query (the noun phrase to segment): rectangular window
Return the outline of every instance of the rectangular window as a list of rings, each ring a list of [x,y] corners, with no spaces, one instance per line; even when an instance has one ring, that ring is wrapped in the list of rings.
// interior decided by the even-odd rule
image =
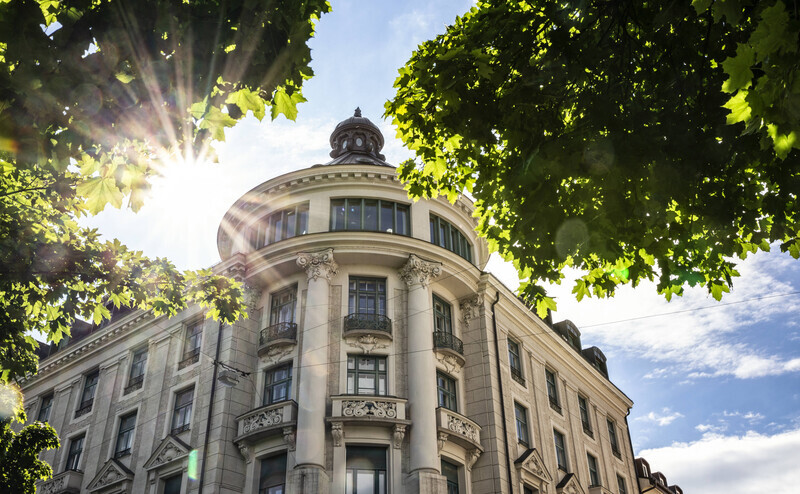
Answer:
[[[114,457],[118,458],[130,455],[133,442],[137,414],[134,412],[121,418],[117,439]]]
[[[527,447],[530,443],[529,438],[527,416],[527,409],[521,405],[515,402],[514,404],[516,425],[518,441],[520,443]]]
[[[386,281],[383,279],[371,278],[351,277],[349,280],[349,291],[348,306],[349,314],[376,315],[386,316]]]
[[[532,494],[536,493],[538,494],[539,491],[534,489],[527,485],[524,485],[523,488],[523,494]]]
[[[285,494],[286,470],[287,458],[286,453],[261,459],[260,467],[259,494]]]
[[[456,381],[445,374],[437,371],[437,383],[438,405],[441,407],[457,412],[457,404]]]
[[[590,487],[599,486],[600,482],[597,461],[596,457],[592,455],[587,453],[587,459],[589,471]]]
[[[297,295],[297,285],[276,292],[271,295],[269,326],[284,323],[294,323],[295,319]]]
[[[567,462],[567,455],[565,443],[564,435],[558,431],[554,429],[553,433],[554,435],[554,439],[556,454],[558,468],[564,471],[568,471]]]
[[[98,381],[99,381],[99,370],[96,370],[88,374],[87,374],[84,381],[84,385],[80,403],[75,415],[77,417],[87,414],[92,410],[95,393]]]
[[[359,355],[357,356],[348,356],[347,365],[347,394],[374,395],[387,395],[387,366],[385,357],[372,357]]]
[[[452,329],[451,308],[450,304],[449,304],[442,299],[435,295],[433,297],[434,327],[434,330],[443,332],[449,334],[453,333]]]
[[[627,489],[625,480],[622,476],[618,475],[617,476],[618,490],[618,494],[627,494]]]
[[[146,362],[147,360],[147,347],[135,351],[132,358],[128,384],[123,393],[127,394],[142,387],[143,383]]]
[[[387,471],[386,448],[361,446],[348,446],[346,450],[346,494],[385,494],[388,488],[387,483]]]
[[[612,449],[613,454],[618,457],[621,456],[620,452],[615,423],[611,420],[607,420],[607,424],[610,444]]]
[[[558,393],[556,377],[554,373],[548,369],[545,369],[546,377],[547,390],[550,406],[555,410],[561,414],[561,410]]]
[[[176,394],[175,403],[173,413],[171,434],[177,434],[189,430],[191,418],[194,392],[194,388],[190,388],[185,390],[181,391]]]
[[[522,369],[522,365],[520,355],[521,355],[519,345],[515,340],[508,339],[509,366],[512,378],[521,384],[525,386],[525,381]]]
[[[445,460],[441,460],[441,471],[446,480],[447,490],[447,494],[459,494],[459,466]]]
[[[180,494],[181,490],[182,478],[182,474],[178,474],[168,478],[163,481],[163,494]]]
[[[267,245],[283,240],[308,233],[308,215],[309,208],[308,202],[269,214],[261,220],[251,230],[250,242],[253,249],[259,249]]]
[[[579,408],[582,425],[584,432],[591,437],[593,437],[593,431],[591,425],[588,409],[588,406],[586,398],[579,394],[578,397]]]
[[[410,232],[409,206],[389,201],[375,199],[348,198],[344,199],[331,199],[331,231],[345,230],[354,231],[371,231],[393,233],[408,236]]]
[[[184,342],[184,350],[183,357],[179,364],[179,369],[183,368],[198,362],[201,349],[202,337],[203,321],[199,321],[187,327]]]
[[[70,442],[65,470],[80,471],[80,463],[85,435],[82,435],[70,440]]]
[[[53,401],[54,396],[51,392],[50,394],[44,395],[41,399],[37,420],[41,422],[47,422],[49,419]]]
[[[472,263],[472,250],[468,240],[457,228],[445,220],[431,213],[430,218],[430,228],[431,242],[453,252]]]
[[[288,363],[277,367],[274,367],[265,371],[264,405],[268,405],[284,401],[289,400],[291,395],[292,363]]]

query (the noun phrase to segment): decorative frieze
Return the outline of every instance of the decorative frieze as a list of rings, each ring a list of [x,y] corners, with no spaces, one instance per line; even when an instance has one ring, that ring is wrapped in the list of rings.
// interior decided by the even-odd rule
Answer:
[[[60,478],[55,478],[41,485],[36,491],[41,494],[56,494],[62,492],[66,486],[66,482],[64,477],[58,477]]]
[[[277,425],[283,422],[283,407],[280,408],[264,410],[243,419],[242,433],[246,434],[261,429]]]
[[[333,278],[338,272],[338,266],[333,257],[333,249],[329,248],[324,250],[315,252],[302,252],[297,254],[297,265],[306,270],[309,281],[319,279],[323,279],[330,283]]]
[[[435,355],[437,360],[445,369],[448,374],[455,375],[459,374],[463,364],[462,360],[454,356],[454,355],[436,352]]]
[[[374,335],[370,334],[362,335],[357,338],[347,338],[345,341],[348,346],[361,350],[365,354],[369,354],[374,351],[388,348],[388,344],[382,343],[383,340],[379,339]]]
[[[410,287],[416,284],[427,286],[431,280],[439,276],[442,270],[442,264],[438,262],[424,260],[414,254],[410,254],[408,260],[399,271],[400,278]]]
[[[375,400],[348,400],[342,402],[342,416],[349,417],[365,417],[369,416],[383,418],[397,418],[397,410],[396,403],[392,402]]]
[[[480,435],[481,428],[475,423],[462,415],[440,406],[437,410],[437,415],[438,431],[442,434],[446,434],[449,440],[454,442],[467,449],[475,449],[482,450]]]
[[[447,429],[449,430],[466,437],[473,441],[478,443],[480,442],[479,431],[475,426],[454,415],[448,415]]]

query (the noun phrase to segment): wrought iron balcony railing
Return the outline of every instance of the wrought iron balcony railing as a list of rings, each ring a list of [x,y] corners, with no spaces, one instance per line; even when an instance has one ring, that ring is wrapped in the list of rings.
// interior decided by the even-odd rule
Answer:
[[[392,331],[392,323],[390,318],[380,314],[352,313],[344,317],[344,332],[360,330],[383,332],[391,335]]]
[[[280,322],[264,328],[260,332],[259,341],[259,345],[264,345],[276,340],[289,340],[296,341],[297,333],[297,324],[293,322]]]
[[[90,399],[81,403],[79,407],[75,413],[75,418],[79,417],[88,413],[92,410],[93,404],[94,399]]]
[[[594,437],[592,428],[589,424],[585,423],[583,423],[583,430],[585,434],[592,438]]]
[[[144,375],[140,375],[130,379],[129,384],[124,390],[124,394],[126,395],[132,392],[141,388],[143,384]]]
[[[562,413],[562,409],[558,400],[558,399],[552,396],[549,396],[549,399],[550,407],[559,413],[559,414]]]
[[[525,386],[525,379],[520,369],[514,367],[510,367],[510,370],[512,378],[519,383],[524,386]]]
[[[178,363],[178,369],[182,369],[199,361],[200,349],[198,348],[185,353],[182,360]]]
[[[463,356],[463,342],[451,333],[440,331],[434,331],[433,336],[434,349],[450,349]]]

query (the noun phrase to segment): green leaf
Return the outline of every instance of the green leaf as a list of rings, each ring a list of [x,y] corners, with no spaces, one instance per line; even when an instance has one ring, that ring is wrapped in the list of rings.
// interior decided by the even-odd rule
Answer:
[[[722,106],[730,110],[730,114],[727,115],[726,120],[728,124],[734,124],[740,122],[745,122],[749,120],[751,116],[751,110],[750,106],[746,100],[748,92],[744,90],[740,90]]]
[[[738,44],[736,56],[727,58],[722,64],[724,71],[730,77],[721,85],[724,92],[732,93],[742,88],[749,86],[753,78],[753,74],[751,67],[755,62],[755,51],[751,46],[743,44]]]
[[[286,93],[285,88],[281,87],[275,92],[274,101],[271,111],[271,115],[273,120],[280,114],[282,114],[289,120],[295,120],[297,116],[297,104],[307,101],[297,89],[291,96]]]
[[[729,288],[725,283],[715,281],[710,284],[709,289],[711,294],[715,300],[720,301],[723,293],[727,293],[731,290]]]
[[[110,312],[105,306],[101,304],[97,304],[94,308],[93,315],[93,323],[98,325],[102,322],[104,318],[106,319],[110,318]]]
[[[114,178],[108,177],[92,177],[78,184],[77,189],[77,193],[85,198],[87,207],[92,214],[96,214],[103,210],[107,204],[111,204],[114,208],[120,208],[124,197],[121,191],[116,185]]]
[[[800,141],[795,131],[792,131],[787,134],[783,134],[778,131],[777,125],[771,124],[767,126],[768,134],[772,139],[773,143],[773,148],[780,159],[785,159],[788,155],[792,148],[800,148]]]
[[[546,318],[548,314],[548,309],[552,311],[557,311],[557,305],[554,299],[550,297],[543,296],[537,300],[535,304],[536,306],[537,315],[542,319]]]
[[[232,103],[237,105],[245,116],[248,111],[252,111],[254,116],[260,121],[265,115],[266,102],[256,93],[246,88],[230,94],[225,103]]]

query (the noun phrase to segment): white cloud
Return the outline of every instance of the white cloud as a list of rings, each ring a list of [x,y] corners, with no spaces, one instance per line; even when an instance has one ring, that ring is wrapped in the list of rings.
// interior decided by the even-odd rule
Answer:
[[[670,424],[678,418],[684,417],[684,415],[679,412],[672,412],[670,408],[663,408],[660,414],[651,410],[646,416],[637,417],[636,420],[643,421],[652,422],[662,427]]]
[[[785,253],[759,253],[740,263],[736,268],[742,275],[734,280],[734,289],[718,304],[700,288],[688,288],[684,297],[674,298],[670,304],[660,297],[651,283],[643,283],[635,290],[628,287],[619,290],[613,299],[584,299],[579,306],[570,293],[572,286],[568,281],[548,289],[558,298],[559,310],[554,320],[569,318],[580,328],[584,343],[601,345],[632,356],[643,357],[657,364],[663,369],[672,369],[693,379],[706,377],[731,376],[742,379],[770,376],[800,371],[800,359],[765,350],[741,341],[740,331],[771,325],[780,317],[792,317],[800,311],[800,298],[796,295],[781,297],[768,297],[777,294],[785,294],[797,291],[795,287],[783,280],[800,276],[800,265]],[[670,373],[660,370],[647,373],[648,378],[661,377]]]
[[[775,494],[788,494],[797,492],[797,486],[800,481],[800,471],[797,467],[797,453],[800,449],[800,429],[773,435],[763,435],[751,431],[742,436],[727,436],[710,433],[705,434],[700,440],[688,443],[676,443],[666,447],[643,450],[637,455],[646,458],[654,471],[660,471],[666,475],[669,483],[679,485],[686,492],[709,494],[749,494],[753,492],[769,492]]]
[[[717,433],[723,432],[728,429],[726,424],[723,423],[718,425],[708,424],[699,424],[694,428],[698,431],[702,433],[710,432]]]

